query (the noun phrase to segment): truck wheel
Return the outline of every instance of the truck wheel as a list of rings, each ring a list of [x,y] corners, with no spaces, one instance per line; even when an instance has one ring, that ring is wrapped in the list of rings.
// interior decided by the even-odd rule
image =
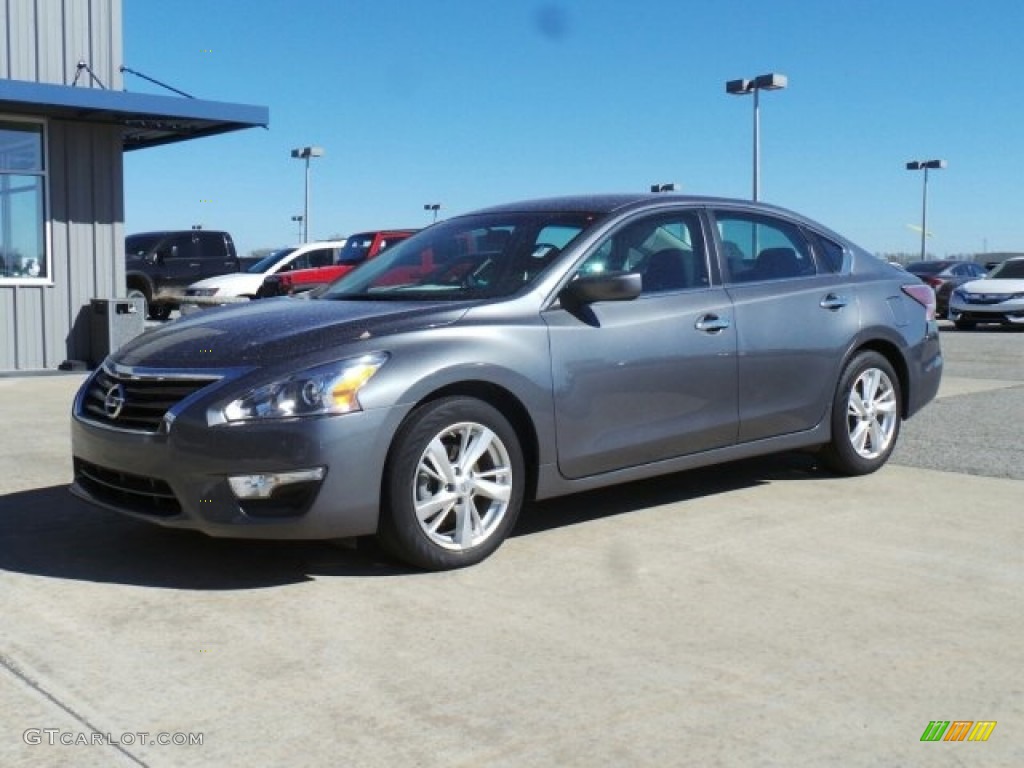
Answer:
[[[161,321],[165,321],[169,318],[172,311],[172,306],[168,304],[152,304],[149,308],[149,317],[154,320]]]

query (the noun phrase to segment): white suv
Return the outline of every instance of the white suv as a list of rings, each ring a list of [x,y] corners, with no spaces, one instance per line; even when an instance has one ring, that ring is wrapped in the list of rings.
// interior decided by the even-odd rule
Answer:
[[[275,251],[243,271],[204,279],[192,284],[186,289],[181,308],[182,314],[187,314],[202,308],[249,300],[255,297],[264,279],[269,275],[295,270],[334,265],[346,240],[312,242]]]

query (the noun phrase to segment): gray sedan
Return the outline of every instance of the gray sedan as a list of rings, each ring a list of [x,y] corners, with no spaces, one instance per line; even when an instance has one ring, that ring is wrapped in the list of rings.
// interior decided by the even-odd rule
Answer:
[[[315,301],[275,299],[183,319],[136,339],[103,362],[76,395],[72,417],[73,492],[97,505],[166,526],[197,529],[213,536],[315,538],[376,535],[394,555],[420,568],[441,569],[475,564],[492,553],[509,534],[525,502],[771,452],[812,448],[833,471],[857,476],[881,468],[895,447],[901,423],[935,397],[943,363],[931,288],[806,218],[771,206],[722,199],[643,194],[549,199],[496,207],[441,222],[408,239],[346,276]]]

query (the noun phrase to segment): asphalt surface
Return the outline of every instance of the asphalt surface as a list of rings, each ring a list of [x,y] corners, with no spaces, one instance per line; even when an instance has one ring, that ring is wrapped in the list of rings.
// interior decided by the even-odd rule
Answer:
[[[0,766],[1024,766],[1024,522],[1024,331],[945,332],[946,374],[939,398],[906,424],[891,464],[872,476],[848,480],[822,473],[809,456],[793,454],[727,465],[535,505],[526,510],[516,533],[487,563],[461,572],[424,575],[395,566],[370,545],[352,549],[330,543],[224,541],[163,529],[90,509],[69,495],[68,410],[81,375],[0,379]],[[998,722],[987,743],[919,741],[933,720],[985,720]]]

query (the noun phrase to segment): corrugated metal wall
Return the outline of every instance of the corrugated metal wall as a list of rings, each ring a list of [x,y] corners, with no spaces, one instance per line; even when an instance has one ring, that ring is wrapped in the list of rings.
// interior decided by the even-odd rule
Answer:
[[[122,76],[119,69],[123,62],[122,33],[122,0],[0,0],[0,78],[66,85],[74,83],[78,61],[84,61],[108,89],[122,90]],[[78,82],[79,88],[92,86],[88,73],[83,72]]]
[[[123,166],[121,137],[118,128],[52,120],[47,125],[49,222],[51,285],[0,285],[0,371],[51,369],[68,359],[89,359],[89,331],[86,310],[92,297],[107,298],[124,294],[123,231]],[[122,0],[0,0],[0,78],[72,85],[79,61],[85,61],[107,89],[122,89]],[[76,87],[98,87],[83,70]]]

